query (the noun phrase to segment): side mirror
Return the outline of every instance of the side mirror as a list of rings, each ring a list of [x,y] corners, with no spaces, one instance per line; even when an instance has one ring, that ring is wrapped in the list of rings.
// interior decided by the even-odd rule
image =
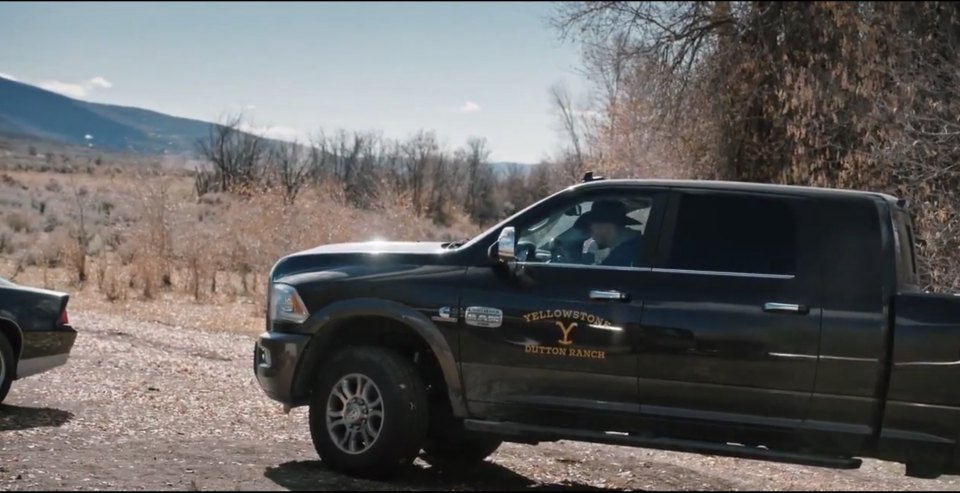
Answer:
[[[500,233],[497,244],[497,259],[503,263],[513,263],[516,259],[516,250],[515,227],[505,227]]]

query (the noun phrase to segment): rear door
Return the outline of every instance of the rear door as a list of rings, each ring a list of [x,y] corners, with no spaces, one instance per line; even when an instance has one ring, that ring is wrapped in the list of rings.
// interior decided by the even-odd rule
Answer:
[[[679,190],[672,198],[655,267],[648,282],[653,288],[647,291],[638,352],[639,396],[643,416],[753,425],[790,429],[798,427],[804,419],[814,385],[820,338],[820,304],[815,294],[819,276],[817,249],[809,247],[816,227],[805,198],[705,190]]]

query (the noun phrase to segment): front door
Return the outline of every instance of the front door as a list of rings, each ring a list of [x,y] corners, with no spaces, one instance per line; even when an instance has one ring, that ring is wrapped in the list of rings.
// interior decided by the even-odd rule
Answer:
[[[581,195],[515,224],[520,273],[489,267],[468,268],[461,304],[461,359],[466,397],[472,414],[544,424],[569,425],[569,413],[593,413],[597,419],[585,420],[577,426],[613,429],[637,417],[639,410],[637,387],[637,344],[644,301],[641,291],[652,274],[646,260],[655,247],[665,196],[649,191],[628,191],[613,193]]]

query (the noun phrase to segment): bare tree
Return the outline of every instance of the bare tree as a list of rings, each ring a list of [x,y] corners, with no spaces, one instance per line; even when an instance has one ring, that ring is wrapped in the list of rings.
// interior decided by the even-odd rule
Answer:
[[[482,224],[498,217],[500,213],[497,209],[497,205],[493,193],[496,180],[489,162],[490,151],[487,147],[487,141],[483,138],[472,138],[468,140],[465,154],[468,173],[466,204],[466,211],[474,221]]]
[[[640,171],[650,156],[666,156],[691,168],[674,171],[704,177],[890,191],[913,202],[922,271],[932,287],[960,290],[960,201],[960,170],[957,166],[960,130],[956,123],[960,65],[960,6],[944,2],[616,2],[568,2],[559,6],[555,23],[563,35],[584,44],[587,75],[603,98],[601,126],[587,134],[585,154],[602,155],[604,161]]]
[[[584,168],[584,155],[583,155],[581,126],[570,97],[564,86],[554,85],[551,89],[551,97],[556,108],[559,112],[562,125],[567,138],[572,146],[572,151],[568,158],[564,160],[564,173],[573,180],[580,176]]]
[[[277,175],[277,179],[282,192],[283,199],[285,204],[292,204],[304,185],[309,171],[313,149],[306,149],[297,142],[277,144],[269,151],[267,159],[271,170]]]
[[[310,146],[308,169],[308,177],[316,184],[334,177],[334,172],[329,168],[332,162],[331,158],[330,145],[325,134],[321,131],[317,135],[310,139],[309,148]]]
[[[441,151],[436,154],[432,160],[432,165],[431,196],[429,208],[429,212],[434,221],[443,224],[448,223],[449,218],[447,208],[454,197],[452,193],[454,188],[453,171],[456,167],[456,163],[450,161],[445,153]]]
[[[219,190],[233,192],[248,192],[250,187],[258,180],[260,162],[265,149],[263,138],[241,130],[245,122],[241,115],[224,118],[220,124],[211,125],[208,137],[199,141],[197,145],[200,152],[214,167],[214,171],[219,181]]]
[[[424,198],[431,159],[440,150],[436,139],[436,135],[432,132],[425,132],[421,130],[407,141],[403,147],[404,157],[406,189],[411,192],[411,199],[416,212],[420,214],[424,209]]]

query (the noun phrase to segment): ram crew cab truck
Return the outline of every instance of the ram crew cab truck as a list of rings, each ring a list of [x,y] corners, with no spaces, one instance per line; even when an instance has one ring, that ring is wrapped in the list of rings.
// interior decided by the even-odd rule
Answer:
[[[379,242],[327,245],[280,259],[271,270],[266,330],[255,345],[255,376],[268,396],[289,408],[309,405],[309,428],[318,456],[338,470],[366,476],[391,474],[421,454],[436,464],[481,461],[505,441],[533,444],[565,439],[849,469],[868,457],[904,463],[907,476],[928,477],[959,472],[960,416],[960,297],[925,293],[918,290],[913,228],[903,200],[879,193],[790,186],[700,181],[605,180],[586,176],[584,182],[549,196],[465,243]]]

